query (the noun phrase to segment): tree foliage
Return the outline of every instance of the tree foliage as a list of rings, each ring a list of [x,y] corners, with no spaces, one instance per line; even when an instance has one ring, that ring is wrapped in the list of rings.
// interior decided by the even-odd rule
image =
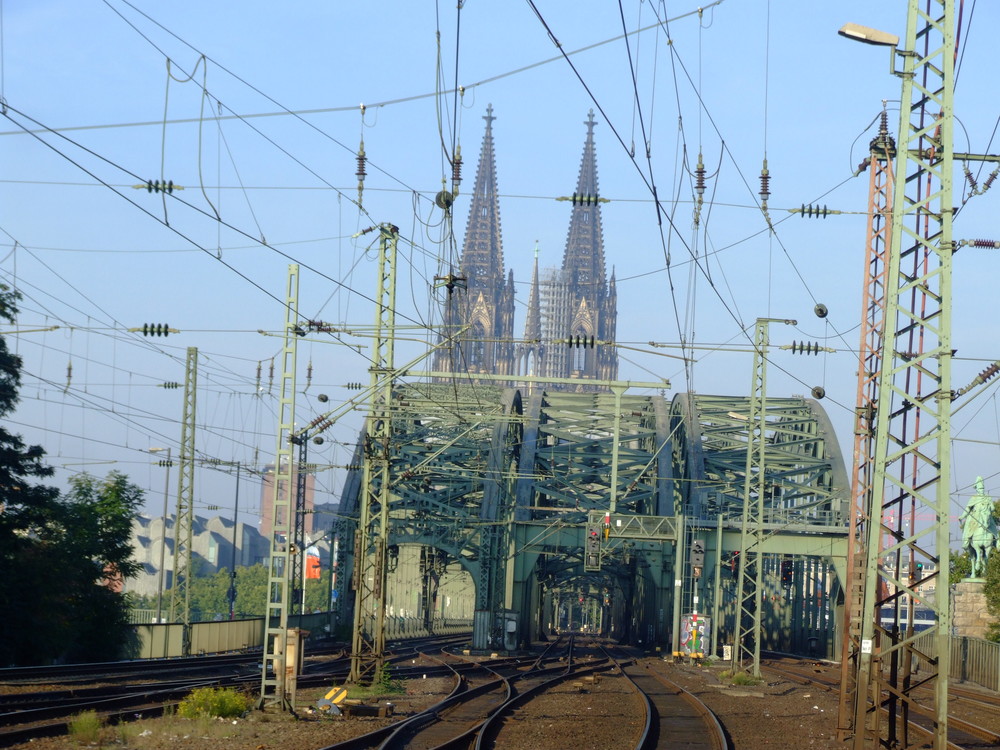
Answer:
[[[51,476],[53,470],[44,463],[44,450],[39,446],[30,446],[0,423],[0,621],[5,635],[0,641],[0,665],[46,663],[57,660],[83,661],[117,658],[128,635],[128,599],[112,585],[121,577],[132,575],[136,569],[129,545],[130,526],[143,494],[121,474],[113,473],[101,482],[85,475],[76,480],[67,496],[36,481]],[[0,335],[0,419],[15,409],[21,380],[21,362]],[[16,315],[17,294],[0,284],[0,319],[12,324]]]
[[[995,550],[988,559],[984,576],[985,580],[984,592],[986,599],[988,611],[995,620],[989,627],[987,638],[995,642],[1000,642],[1000,550]]]
[[[227,619],[229,610],[228,593],[231,578],[229,569],[223,568],[215,574],[193,578],[189,585],[191,600],[192,618],[196,620],[211,620],[221,616]],[[259,564],[253,566],[237,568],[235,618],[264,617],[267,599],[268,575],[266,566]],[[325,611],[329,608],[329,571],[323,571],[319,580],[307,580],[305,590],[306,612]]]
[[[959,552],[952,551],[950,558],[950,567],[949,584],[955,584],[971,575],[972,565],[968,552],[963,551]]]

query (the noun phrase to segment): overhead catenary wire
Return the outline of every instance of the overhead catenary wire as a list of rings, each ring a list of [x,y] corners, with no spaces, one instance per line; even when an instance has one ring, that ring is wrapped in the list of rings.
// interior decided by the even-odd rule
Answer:
[[[740,318],[722,296],[703,266],[697,259],[691,247],[683,237],[670,216],[663,211],[654,185],[637,163],[634,156],[628,155],[630,160],[636,168],[647,189],[652,195],[657,214],[665,260],[669,261],[663,229],[662,219],[666,219],[672,231],[680,241],[702,275],[708,280],[715,295],[733,320],[738,324],[743,335],[750,339],[749,326],[741,322]],[[625,153],[629,154],[629,149],[579,71],[570,59],[563,52],[563,57],[612,131]],[[730,152],[715,121],[698,91],[694,93],[723,145],[724,150],[733,162],[748,192],[752,195],[752,191],[736,160]],[[817,302],[808,285],[782,242],[769,225],[762,230],[774,235],[775,239],[800,282],[810,295],[815,303]],[[552,42],[558,49],[563,50],[563,45],[548,24],[541,12],[532,0],[526,0]],[[678,57],[678,63],[689,83],[693,83],[690,74]],[[782,372],[808,387],[807,383],[803,382],[792,373],[776,364]],[[668,22],[662,19],[660,26],[669,39]],[[676,45],[670,44],[671,55],[676,58],[678,54]],[[832,401],[847,410],[847,405]]]
[[[721,250],[712,249],[713,257],[721,261],[731,272],[731,268],[728,263],[726,263],[724,258],[720,254]],[[673,261],[674,265],[681,263],[693,263],[694,261],[685,259],[679,254],[675,254]],[[705,266],[706,272],[717,273],[714,264],[710,261],[706,261]],[[706,238],[705,243],[706,249],[711,248],[715,243],[715,238]],[[721,277],[716,274],[716,280],[720,283],[720,287],[722,287],[723,294],[725,294],[724,286],[721,282]],[[741,314],[739,310],[732,298],[730,296],[730,301],[734,306],[735,311],[739,314]],[[411,256],[416,265],[421,261],[414,256]],[[337,278],[343,280],[344,276],[340,273],[336,274]],[[706,253],[701,253],[702,258],[707,258]],[[698,110],[700,118],[702,111],[700,107]],[[417,283],[411,275],[411,281],[416,284]],[[412,234],[416,237],[416,231]],[[660,39],[660,35],[657,35],[657,38]],[[662,267],[660,270],[661,271],[665,270]],[[340,200],[340,196],[338,196],[338,201]],[[421,239],[422,244],[427,244],[422,241]],[[709,295],[703,295],[707,298]],[[348,261],[352,259],[347,258]],[[425,315],[424,318],[428,319]],[[417,317],[422,317],[420,316],[414,316]],[[690,116],[690,113],[687,114]]]
[[[111,185],[93,172],[56,148],[37,133],[30,132],[37,140],[140,211],[156,221],[188,242],[194,247],[211,257],[270,298],[285,307],[285,302],[253,280],[230,263],[196,241]],[[47,131],[63,139],[87,153],[130,175],[136,179],[141,179],[135,174],[88,148],[55,131]],[[374,299],[364,293],[352,288],[309,265],[302,264],[304,268],[366,300],[374,303]],[[215,219],[203,209],[187,202],[176,193],[172,193],[170,198],[209,218]],[[31,121],[37,125],[42,125],[37,120],[13,108],[3,115],[18,126],[22,124],[12,118],[11,112]],[[240,228],[219,219],[227,228],[251,240],[260,241]],[[296,260],[286,253],[261,241],[260,245],[290,260]],[[401,317],[415,323],[420,323],[404,313],[398,312]]]

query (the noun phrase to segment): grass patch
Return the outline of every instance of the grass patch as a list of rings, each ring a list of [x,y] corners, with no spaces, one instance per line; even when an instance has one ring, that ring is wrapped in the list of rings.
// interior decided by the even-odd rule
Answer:
[[[87,710],[72,717],[69,722],[68,727],[70,737],[79,744],[97,744],[101,739],[104,728],[104,719],[93,710]]]
[[[376,695],[382,695],[399,693],[403,691],[403,682],[392,677],[390,665],[383,663],[376,675],[373,685]]]
[[[251,699],[246,695],[231,688],[216,688],[206,687],[195,690],[179,704],[177,713],[178,717],[191,719],[200,718],[235,718],[243,716],[251,707]]]
[[[348,698],[362,700],[367,698],[380,697],[391,695],[397,695],[406,691],[402,680],[393,678],[389,664],[383,664],[378,671],[370,685],[352,685],[348,687]]]
[[[755,686],[763,683],[762,678],[756,678],[747,672],[741,670],[739,671],[729,671],[721,672],[719,676],[722,680],[726,681],[733,685],[740,686]]]

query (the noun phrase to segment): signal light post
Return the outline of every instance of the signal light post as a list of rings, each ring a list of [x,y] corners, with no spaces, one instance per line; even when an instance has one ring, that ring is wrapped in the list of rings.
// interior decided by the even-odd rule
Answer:
[[[586,533],[584,559],[584,571],[598,571],[601,567],[601,533],[597,527],[590,526],[586,528]]]

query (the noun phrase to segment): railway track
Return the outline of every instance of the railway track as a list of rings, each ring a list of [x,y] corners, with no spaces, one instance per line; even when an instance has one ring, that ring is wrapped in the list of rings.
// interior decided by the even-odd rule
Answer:
[[[696,750],[727,750],[729,743],[723,727],[715,715],[696,697],[669,679],[662,673],[649,667],[632,664],[623,667],[623,672],[642,694],[646,702],[647,712],[647,728],[638,749],[645,750],[680,747]]]
[[[446,655],[432,658],[442,667],[450,671],[454,688],[445,699],[414,715],[395,724],[327,747],[322,750],[367,750],[371,748],[434,747],[468,747],[475,739],[485,722],[518,694],[524,694],[532,682],[543,679],[551,673],[564,673],[567,668],[560,660],[565,643],[560,640],[552,643],[535,659],[522,665],[513,660],[500,660],[499,664],[488,662],[478,663],[462,662]]]
[[[1000,746],[1000,697],[952,685],[949,686],[948,745],[952,750],[971,750],[975,748],[995,748]],[[779,664],[774,662],[762,663],[761,668],[795,682],[830,691],[839,691],[839,679],[830,666],[798,660],[784,659]],[[935,714],[931,702],[933,698],[931,691],[926,690],[926,701],[915,703],[915,711],[910,712],[905,731],[911,732],[920,737],[928,738],[932,736],[931,728]],[[988,722],[987,727],[978,722]],[[970,718],[973,714],[977,721]]]
[[[322,748],[512,748],[609,746],[647,750],[661,746],[721,750],[728,748],[724,731],[712,714],[668,678],[669,666],[658,660],[646,660],[653,668],[641,667],[634,654],[603,651],[595,642],[553,642],[546,651],[530,658],[470,659],[449,651],[407,648],[394,654],[393,677],[419,685],[424,677],[446,678],[452,689],[433,688],[441,698],[426,710],[411,706],[414,713],[368,734]],[[252,664],[245,673],[220,675],[187,675],[140,684],[109,684],[91,688],[61,686],[57,690],[0,697],[0,747],[38,737],[65,733],[69,718],[85,709],[96,709],[109,723],[134,719],[136,714],[154,717],[201,685],[234,686],[253,692],[259,685],[259,664]],[[309,694],[308,688],[326,688],[345,679],[350,665],[342,653],[309,663],[298,683],[300,695]],[[290,721],[287,732],[294,733],[299,726],[313,728],[312,738],[325,725],[343,739],[352,726],[359,729],[368,723],[314,718],[308,723]],[[289,733],[289,741],[300,748],[319,747],[324,742],[299,742]],[[599,728],[611,739],[593,744]]]
[[[0,748],[39,738],[66,734],[70,720],[82,711],[93,710],[106,722],[112,724],[140,717],[157,717],[174,707],[193,690],[200,687],[231,687],[253,692],[260,686],[260,652],[173,659],[9,669],[0,672]],[[298,680],[299,688],[323,687],[346,678],[350,665],[342,647],[317,649],[308,660]],[[388,660],[396,665],[396,672],[403,680],[429,671],[425,668],[403,666],[417,655],[421,646],[456,644],[459,639],[447,638],[400,643]]]
[[[435,658],[454,670],[452,693],[431,707],[394,725],[323,748],[327,750],[395,750],[403,748],[434,748],[438,750],[462,750],[551,745],[551,741],[538,736],[537,743],[523,734],[552,724],[556,716],[563,718],[560,731],[565,747],[566,712],[577,710],[581,715],[577,727],[588,721],[587,711],[597,709],[589,721],[609,722],[617,734],[613,746],[638,750],[683,747],[693,750],[728,750],[729,746],[724,729],[714,715],[698,699],[668,679],[664,673],[666,667],[652,669],[638,665],[628,653],[614,654],[600,646],[569,643],[563,648],[554,644],[531,663],[513,664],[480,663],[472,669],[446,654]]]

